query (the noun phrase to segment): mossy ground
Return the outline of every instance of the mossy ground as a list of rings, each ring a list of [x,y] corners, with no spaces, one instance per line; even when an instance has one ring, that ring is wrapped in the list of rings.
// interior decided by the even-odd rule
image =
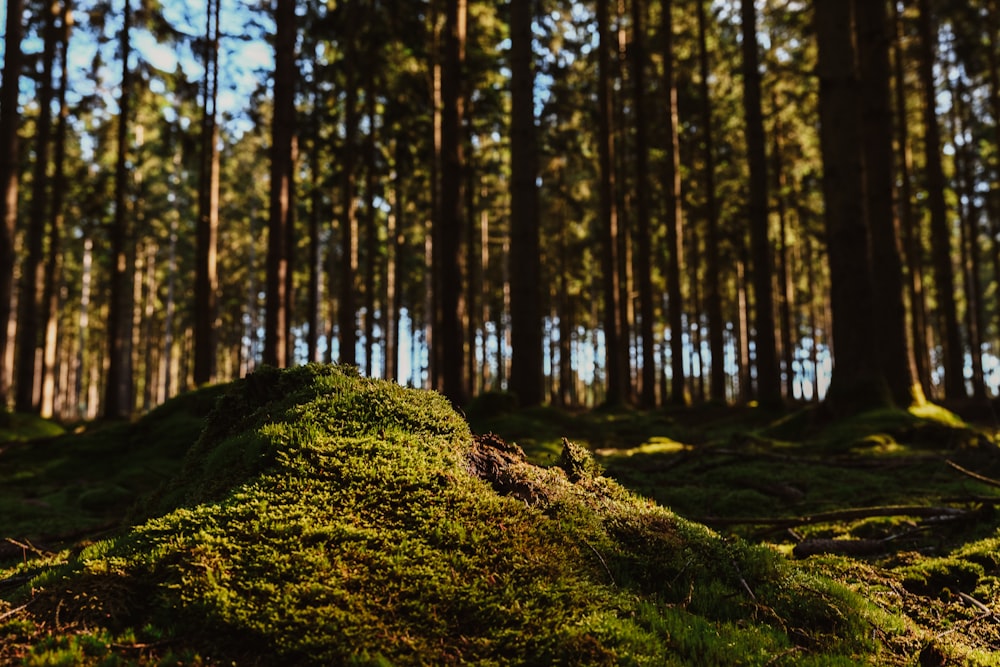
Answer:
[[[989,476],[998,472],[991,439],[959,424],[899,413],[822,426],[808,415],[710,407],[680,412],[571,414],[552,409],[470,411],[474,431],[504,436],[479,438],[439,395],[361,378],[344,367],[311,366],[279,372],[267,368],[242,381],[179,398],[142,420],[41,443],[8,446],[0,455],[0,502],[21,511],[0,533],[17,541],[0,554],[0,664],[563,664],[568,665],[907,664],[995,664],[991,651],[1000,649],[993,610],[1000,604],[1000,522],[991,513],[993,490],[945,465],[945,458]],[[793,542],[818,538],[885,540],[893,547],[865,558],[822,554],[798,561],[789,556]],[[949,517],[880,516],[780,525],[825,511],[887,504],[950,506]],[[117,500],[81,509],[84,493],[119,488]]]

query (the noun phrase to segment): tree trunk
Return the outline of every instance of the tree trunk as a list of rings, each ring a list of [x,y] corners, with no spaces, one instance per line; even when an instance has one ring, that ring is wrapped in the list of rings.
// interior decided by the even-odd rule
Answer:
[[[667,312],[670,331],[670,357],[671,367],[670,402],[676,405],[687,405],[689,400],[684,364],[682,274],[684,265],[683,252],[683,216],[678,129],[678,107],[677,90],[674,72],[674,42],[672,8],[672,0],[667,0],[662,7],[661,26],[663,49],[663,67],[664,87],[667,92],[668,107],[663,117],[665,125],[665,146],[663,182],[667,187],[666,209],[667,253],[666,272],[668,301]]]
[[[49,176],[50,149],[52,142],[52,125],[53,73],[58,35],[56,28],[57,5],[53,5],[45,11],[43,37],[42,70],[38,93],[39,111],[35,135],[35,161],[32,180],[32,198],[25,238],[27,256],[22,266],[21,287],[18,300],[17,359],[15,409],[21,412],[38,411],[38,399],[36,370],[38,359],[41,308],[39,301],[45,282],[45,269],[43,245],[48,218],[47,205],[50,199]]]
[[[378,223],[376,211],[377,152],[376,111],[375,107],[376,85],[373,66],[369,66],[365,90],[365,103],[368,126],[368,132],[365,142],[365,188],[366,192],[365,223],[366,254],[364,292],[365,300],[364,339],[365,372],[368,377],[376,377],[373,366],[373,360],[376,318],[379,306],[377,299],[376,268],[378,261]]]
[[[765,138],[763,121],[755,6],[753,0],[741,0],[742,66],[744,81],[744,109],[746,117],[749,170],[749,221],[751,238],[752,278],[755,301],[754,319],[757,378],[757,398],[762,405],[773,406],[780,405],[782,401],[776,346],[774,308],[771,280],[772,268],[768,230],[768,188]]]
[[[0,187],[3,191],[0,195],[0,410],[6,408],[11,370],[7,367],[8,353],[8,324],[11,318],[14,275],[14,237],[17,218],[19,177],[20,167],[18,143],[19,109],[19,84],[22,56],[21,43],[22,31],[23,0],[7,0],[6,17],[4,66],[2,84],[0,88]]]
[[[355,49],[349,39],[345,51],[345,89],[344,142],[341,158],[342,180],[341,204],[342,208],[340,273],[338,322],[339,336],[339,363],[353,365],[357,363],[357,306],[356,302],[358,261],[358,226],[355,184],[355,172],[358,127],[357,88],[352,61]]]
[[[856,74],[850,3],[839,0],[818,0],[815,4],[815,23],[819,48],[818,71],[820,79],[820,135],[824,169],[823,180],[831,287],[830,304],[833,311],[833,338],[835,346],[835,363],[826,405],[836,414],[849,414],[892,403],[878,359],[878,352],[873,344],[874,303],[868,231],[865,223],[860,90]]]
[[[865,183],[865,199],[872,252],[872,272],[874,291],[874,340],[877,356],[894,402],[904,408],[925,402],[923,391],[916,378],[915,361],[907,334],[902,261],[893,200],[894,181],[889,50],[891,36],[885,1],[855,0],[855,15],[859,62],[865,64],[860,68],[861,136],[863,152]]]
[[[289,365],[287,334],[291,307],[288,287],[291,256],[291,249],[288,244],[293,212],[292,205],[294,182],[293,162],[295,122],[295,49],[296,33],[295,0],[277,0],[275,7],[276,32],[275,37],[274,116],[272,121],[271,178],[268,233],[264,363],[281,368]]]
[[[721,287],[722,267],[719,256],[719,233],[718,206],[716,198],[715,149],[712,115],[712,104],[709,85],[709,56],[707,42],[707,27],[705,0],[696,0],[696,6],[698,22],[700,107],[704,147],[704,176],[706,219],[706,258],[705,303],[708,320],[709,347],[711,356],[710,383],[710,397],[713,402],[724,403],[726,399],[726,385],[724,323],[722,310]]]
[[[442,167],[441,180],[441,217],[436,226],[435,243],[440,249],[440,262],[435,268],[440,277],[440,331],[435,333],[435,344],[441,347],[440,391],[455,405],[464,405],[468,398],[465,380],[462,299],[462,242],[465,215],[463,189],[464,185],[465,159],[463,148],[463,131],[464,101],[461,91],[464,61],[467,7],[466,0],[447,0],[446,4],[441,86],[442,103],[441,134]]]
[[[964,349],[959,327],[955,297],[955,282],[952,261],[952,231],[948,221],[945,197],[945,180],[941,157],[941,139],[936,110],[936,89],[934,79],[935,42],[936,34],[933,24],[928,0],[916,0],[919,11],[918,27],[920,35],[920,49],[919,72],[923,90],[928,205],[930,212],[933,264],[939,313],[943,326],[943,365],[945,398],[957,399],[966,397],[964,374]]]
[[[606,363],[606,402],[611,405],[622,404],[627,396],[626,385],[623,339],[619,317],[620,304],[619,279],[619,236],[614,167],[613,113],[611,91],[610,33],[608,0],[597,0],[596,14],[599,38],[598,51],[598,125],[597,139],[599,158],[599,195],[600,203],[599,222],[601,237],[601,261],[604,315],[603,328]]]
[[[69,20],[71,9],[69,0],[65,0],[61,6],[61,24],[59,32],[60,50],[60,80],[58,98],[59,115],[54,141],[52,192],[50,216],[49,243],[44,279],[43,304],[46,309],[44,333],[40,414],[44,419],[55,416],[57,391],[56,373],[58,360],[58,340],[60,304],[59,285],[62,279],[62,240],[64,217],[64,193],[66,189],[65,161],[68,109],[66,98],[68,86],[68,70],[67,57],[70,29]]]
[[[533,0],[511,0],[511,93],[512,99],[511,138],[511,251],[519,269],[513,273],[511,284],[511,325],[512,349],[510,388],[517,396],[522,407],[541,404],[543,391],[542,330],[540,301],[541,297],[538,197],[537,187],[538,163],[534,111],[534,70],[532,44]]]
[[[644,0],[632,0],[632,44],[629,50],[633,88],[633,108],[635,136],[635,179],[637,255],[636,271],[639,302],[639,325],[641,380],[640,406],[647,409],[654,407],[656,403],[656,366],[654,332],[655,308],[652,283],[652,249],[653,245],[650,216],[648,133],[645,102],[646,94],[646,8]]]
[[[920,232],[917,219],[913,212],[912,173],[912,154],[906,100],[906,84],[904,64],[902,23],[899,16],[897,2],[891,2],[894,28],[894,63],[896,122],[897,137],[900,153],[898,182],[899,220],[908,277],[906,285],[910,309],[910,345],[916,377],[926,397],[931,388],[929,350],[926,335],[926,308],[923,285],[923,264],[921,255]]]
[[[201,137],[201,171],[199,181],[199,213],[196,237],[196,257],[194,333],[195,337],[194,364],[194,381],[197,386],[214,381],[216,375],[217,301],[218,282],[217,271],[217,246],[219,211],[219,161],[217,116],[219,29],[220,0],[209,0],[207,8],[206,42]]]
[[[114,218],[109,234],[112,267],[110,281],[110,293],[108,315],[108,366],[105,389],[104,416],[111,419],[125,417],[130,413],[132,388],[130,343],[132,336],[132,313],[133,275],[130,269],[130,227],[127,213],[128,133],[131,104],[132,73],[128,64],[130,49],[131,0],[126,0],[121,34],[122,78],[118,122],[118,153],[115,173]]]

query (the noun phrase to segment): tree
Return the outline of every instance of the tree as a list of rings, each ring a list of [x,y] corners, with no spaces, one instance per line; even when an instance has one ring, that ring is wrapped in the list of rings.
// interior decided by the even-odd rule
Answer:
[[[596,139],[598,144],[600,213],[599,218],[602,245],[601,258],[604,316],[603,325],[607,380],[606,402],[611,405],[623,403],[627,396],[627,366],[625,354],[625,336],[619,320],[620,302],[619,273],[619,233],[618,210],[616,199],[613,118],[611,93],[610,34],[608,0],[597,0],[596,18],[598,34],[598,127]]]
[[[218,87],[219,19],[221,0],[209,0],[206,10],[206,20],[202,108],[200,168],[198,205],[196,278],[194,295],[195,301],[194,380],[197,386],[213,381],[216,370],[217,295],[218,287],[217,264],[217,246],[219,215],[219,136],[217,118]]]
[[[904,407],[925,402],[922,389],[916,378],[915,361],[908,335],[904,300],[903,267],[894,206],[893,129],[890,99],[890,76],[889,47],[891,36],[886,3],[867,0],[854,0],[859,63],[865,63],[860,67],[861,139],[863,146],[865,201],[872,251],[871,257],[874,301],[874,346],[893,399],[897,405]]]
[[[440,391],[456,405],[464,405],[469,398],[465,379],[462,300],[461,295],[463,282],[461,241],[465,227],[464,186],[465,159],[462,140],[463,132],[464,103],[461,87],[466,36],[467,0],[446,0],[445,5],[445,18],[441,83],[442,110],[441,125],[441,137],[442,169],[440,191],[441,202],[440,219],[435,226],[434,244],[440,250],[440,260],[435,269],[439,277],[439,331],[435,333],[435,343],[440,346]]]
[[[964,377],[964,356],[955,300],[955,283],[952,262],[952,236],[947,217],[944,170],[941,159],[941,140],[936,109],[936,90],[934,82],[935,32],[928,0],[918,0],[918,28],[920,40],[919,74],[923,91],[923,113],[926,174],[934,279],[944,337],[942,341],[945,397],[949,399],[966,397]]]
[[[683,252],[683,215],[681,186],[678,105],[678,96],[674,70],[674,34],[672,10],[672,1],[667,0],[663,7],[661,22],[664,67],[663,71],[664,85],[667,92],[667,107],[664,111],[665,136],[664,140],[665,150],[663,181],[666,185],[667,194],[666,211],[667,257],[666,275],[668,296],[668,318],[670,326],[671,372],[671,402],[677,405],[686,405],[689,401],[684,365],[683,302],[681,277],[684,265]]]
[[[0,88],[0,192],[0,408],[6,407],[11,371],[7,366],[8,354],[8,323],[10,319],[13,293],[14,271],[14,238],[18,206],[19,170],[18,128],[20,115],[18,98],[22,56],[21,48],[23,0],[7,0],[5,38],[5,52],[2,84]]]
[[[634,114],[635,142],[635,187],[637,230],[637,260],[636,267],[639,297],[641,360],[641,384],[640,405],[647,409],[656,406],[656,361],[653,335],[655,311],[652,282],[652,252],[653,242],[651,230],[649,194],[649,158],[648,131],[646,115],[646,64],[645,5],[643,0],[632,0],[632,43],[630,48]]]
[[[696,0],[698,28],[701,117],[704,149],[704,182],[706,202],[706,292],[705,296],[708,321],[709,345],[711,357],[710,384],[710,396],[712,400],[721,403],[725,402],[725,365],[722,304],[720,282],[721,268],[719,242],[718,206],[716,201],[715,148],[709,80],[709,57],[707,41],[707,24],[704,0]]]
[[[533,0],[511,0],[511,254],[518,265],[511,277],[511,323],[512,351],[510,387],[523,406],[538,405],[542,400],[542,328],[540,304],[541,297],[538,196],[537,184],[538,164],[534,108],[534,74],[532,40]]]
[[[766,150],[762,108],[755,4],[753,0],[741,0],[742,66],[744,81],[744,106],[749,167],[749,217],[752,263],[752,281],[755,299],[755,339],[757,378],[757,396],[760,404],[773,406],[781,403],[781,387],[776,346],[773,296],[771,283],[772,267],[768,229],[768,191]]]
[[[104,414],[106,418],[120,418],[128,416],[132,409],[132,366],[131,362],[133,279],[131,267],[133,260],[130,244],[131,228],[127,209],[129,125],[133,75],[129,62],[131,43],[130,33],[132,17],[131,0],[125,0],[120,38],[121,42],[122,72],[117,131],[118,151],[116,161],[114,183],[114,219],[109,232],[112,266],[108,314],[108,368],[105,389]]]
[[[820,136],[823,155],[823,184],[827,238],[831,278],[830,306],[833,312],[833,337],[836,359],[826,404],[837,414],[848,414],[891,402],[873,338],[875,304],[872,287],[871,252],[865,217],[862,149],[861,102],[856,69],[851,5],[840,0],[817,0],[815,4],[815,22],[819,52],[818,69],[820,80]]]
[[[295,0],[275,0],[275,42],[274,115],[272,120],[271,183],[268,233],[265,329],[264,363],[279,367],[287,366],[292,362],[288,355],[291,308],[289,289],[291,265],[291,249],[289,239],[293,226],[294,150],[295,118],[295,84],[296,80],[295,51],[296,33]]]

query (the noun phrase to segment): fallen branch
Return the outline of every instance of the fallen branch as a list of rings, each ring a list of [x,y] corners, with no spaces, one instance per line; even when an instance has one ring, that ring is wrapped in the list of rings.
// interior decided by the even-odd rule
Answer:
[[[969,470],[950,460],[945,460],[946,464],[961,473],[971,478],[990,486],[1000,488],[1000,481],[987,477]]]
[[[971,511],[948,507],[922,506],[881,506],[879,507],[855,508],[825,512],[805,516],[781,518],[771,517],[711,517],[693,518],[693,520],[709,525],[719,526],[736,525],[766,525],[781,528],[792,527],[811,524],[879,517],[907,516],[937,518],[946,517],[950,519],[967,515]]]

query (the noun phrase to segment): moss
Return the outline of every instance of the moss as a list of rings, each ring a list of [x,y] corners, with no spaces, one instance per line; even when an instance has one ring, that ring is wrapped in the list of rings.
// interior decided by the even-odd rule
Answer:
[[[69,655],[85,664],[174,660],[275,664],[610,664],[846,664],[871,654],[873,647],[866,618],[852,592],[820,576],[803,572],[767,548],[724,537],[633,494],[604,476],[585,449],[566,443],[559,466],[533,467],[515,447],[495,442],[496,455],[479,454],[468,426],[441,396],[359,377],[349,368],[313,365],[286,371],[267,369],[233,384],[218,402],[174,482],[147,507],[149,516],[115,538],[97,543],[39,574],[18,594],[38,599],[29,612],[41,626],[55,628],[70,621],[98,638],[109,654],[87,655],[56,631],[50,646],[35,642],[38,662]],[[135,652],[141,643],[164,648]]]

